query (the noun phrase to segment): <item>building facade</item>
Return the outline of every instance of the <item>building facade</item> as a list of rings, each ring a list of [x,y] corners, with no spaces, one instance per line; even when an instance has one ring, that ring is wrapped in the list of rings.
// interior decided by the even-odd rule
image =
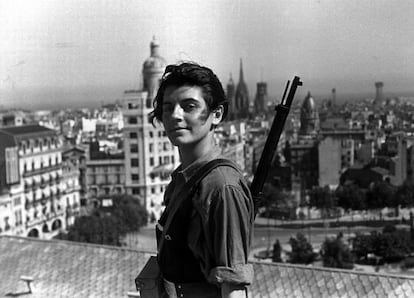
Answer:
[[[169,174],[178,166],[180,161],[178,151],[169,141],[161,124],[157,123],[153,125],[148,116],[152,109],[152,102],[159,87],[159,81],[165,69],[166,64],[164,59],[159,55],[159,44],[153,41],[150,46],[151,50],[151,56],[144,62],[143,71],[144,88],[141,90],[133,90],[125,91],[123,97],[124,134],[125,170],[125,182],[126,192],[139,198],[149,213],[151,218],[158,218],[163,208],[163,193],[171,178]]]
[[[67,227],[66,222],[66,213],[67,203],[64,192],[64,181],[62,166],[62,143],[55,131],[38,125],[30,125],[28,126],[19,126],[0,129],[0,176],[1,210],[4,223],[3,227],[16,235],[37,237],[47,239],[51,238]],[[10,212],[7,217],[4,212]],[[74,202],[70,202],[72,207]]]
[[[124,154],[112,155],[108,153],[98,158],[91,158],[86,160],[86,172],[85,176],[87,188],[87,196],[89,200],[96,201],[99,197],[124,194],[125,192],[125,185],[126,181],[125,176]]]

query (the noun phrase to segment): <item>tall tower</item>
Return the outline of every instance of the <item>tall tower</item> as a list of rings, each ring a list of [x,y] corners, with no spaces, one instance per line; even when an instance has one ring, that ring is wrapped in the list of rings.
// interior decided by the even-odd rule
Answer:
[[[228,82],[227,85],[227,98],[229,102],[229,106],[228,117],[229,120],[234,120],[236,116],[236,112],[235,93],[235,86],[234,82],[232,78],[232,74],[230,72],[230,77]]]
[[[308,92],[308,93],[304,100],[301,108],[300,121],[300,134],[303,135],[311,135],[316,133],[319,127],[319,117],[313,97],[312,97],[310,92]]]
[[[254,102],[255,112],[259,115],[265,115],[263,114],[266,113],[265,107],[266,109],[266,103],[268,102],[267,87],[267,83],[265,82],[258,82],[257,85],[257,89],[255,98]]]
[[[244,75],[243,70],[242,59],[240,59],[240,70],[239,81],[237,85],[236,93],[235,98],[235,105],[238,117],[239,118],[245,118],[248,116],[249,102],[249,98],[247,85],[244,80]]]
[[[376,82],[375,84],[376,90],[376,94],[374,102],[374,105],[378,106],[383,104],[383,86],[384,86],[383,82]]]
[[[334,87],[332,90],[332,105],[335,106],[336,104],[336,90]]]
[[[123,101],[124,130],[123,132],[124,140],[126,184],[126,190],[128,194],[135,195],[140,199],[150,215],[151,220],[158,218],[162,210],[163,193],[170,180],[170,174],[178,165],[180,161],[178,151],[169,141],[161,124],[157,124],[155,128],[149,120],[148,115],[152,110],[151,104],[159,87],[159,81],[163,73],[166,64],[164,59],[159,55],[159,45],[154,39],[151,43],[151,56],[144,62],[143,69],[144,82],[143,86],[143,90],[129,90],[124,92]]]
[[[160,45],[154,36],[150,44],[150,57],[146,59],[143,65],[143,91],[146,91],[148,93],[148,97],[146,101],[147,108],[151,107],[152,100],[155,96],[159,86],[159,81],[164,71],[166,66],[166,62],[164,58],[160,56],[159,49]]]

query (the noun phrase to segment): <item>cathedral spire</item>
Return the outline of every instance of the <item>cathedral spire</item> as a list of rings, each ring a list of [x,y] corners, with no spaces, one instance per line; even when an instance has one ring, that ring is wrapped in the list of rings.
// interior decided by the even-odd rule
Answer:
[[[249,102],[249,98],[247,85],[244,80],[244,76],[242,58],[240,58],[240,70],[239,81],[237,85],[235,97],[235,105],[237,116],[237,118],[242,119],[240,118],[245,118],[248,116]]]
[[[230,72],[229,76],[229,80],[228,84],[230,85],[234,85],[233,78],[232,77],[232,73]]]
[[[240,68],[239,81],[240,83],[244,83],[244,79],[243,68],[242,58],[240,58]]]

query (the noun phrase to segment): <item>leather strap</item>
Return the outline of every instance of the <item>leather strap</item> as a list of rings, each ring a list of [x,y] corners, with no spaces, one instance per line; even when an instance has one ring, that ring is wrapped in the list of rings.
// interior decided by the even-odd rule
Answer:
[[[228,166],[233,168],[239,171],[236,165],[231,161],[227,159],[214,159],[201,167],[189,180],[182,188],[180,192],[177,195],[177,200],[173,202],[172,201],[164,212],[167,211],[169,212],[167,217],[166,222],[163,228],[160,241],[158,248],[158,254],[160,253],[163,246],[165,237],[168,229],[171,223],[176,212],[179,208],[182,203],[192,191],[194,187],[198,185],[201,180],[206,176],[214,169],[220,166]]]

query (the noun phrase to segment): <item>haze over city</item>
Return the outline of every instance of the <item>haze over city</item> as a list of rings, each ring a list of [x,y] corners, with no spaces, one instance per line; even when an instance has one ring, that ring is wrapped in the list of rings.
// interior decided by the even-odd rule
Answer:
[[[414,29],[414,3],[407,1],[226,1],[113,1],[88,1],[72,0],[58,1],[0,0],[0,107],[48,108],[69,106],[74,104],[78,106],[113,102],[120,97],[125,89],[140,88],[142,63],[149,55],[149,44],[155,35],[160,45],[160,52],[169,64],[182,60],[192,60],[208,66],[215,70],[224,84],[228,82],[231,72],[234,80],[238,81],[240,57],[242,58],[245,77],[251,96],[255,93],[255,83],[262,80],[268,82],[270,97],[280,97],[287,79],[299,74],[305,84],[298,96],[302,99],[309,90],[315,95],[328,93],[335,87],[338,95],[362,93],[374,96],[374,81],[384,81],[384,93],[401,93],[410,94],[414,77],[414,61],[410,54],[414,52],[414,43],[412,39]]]

